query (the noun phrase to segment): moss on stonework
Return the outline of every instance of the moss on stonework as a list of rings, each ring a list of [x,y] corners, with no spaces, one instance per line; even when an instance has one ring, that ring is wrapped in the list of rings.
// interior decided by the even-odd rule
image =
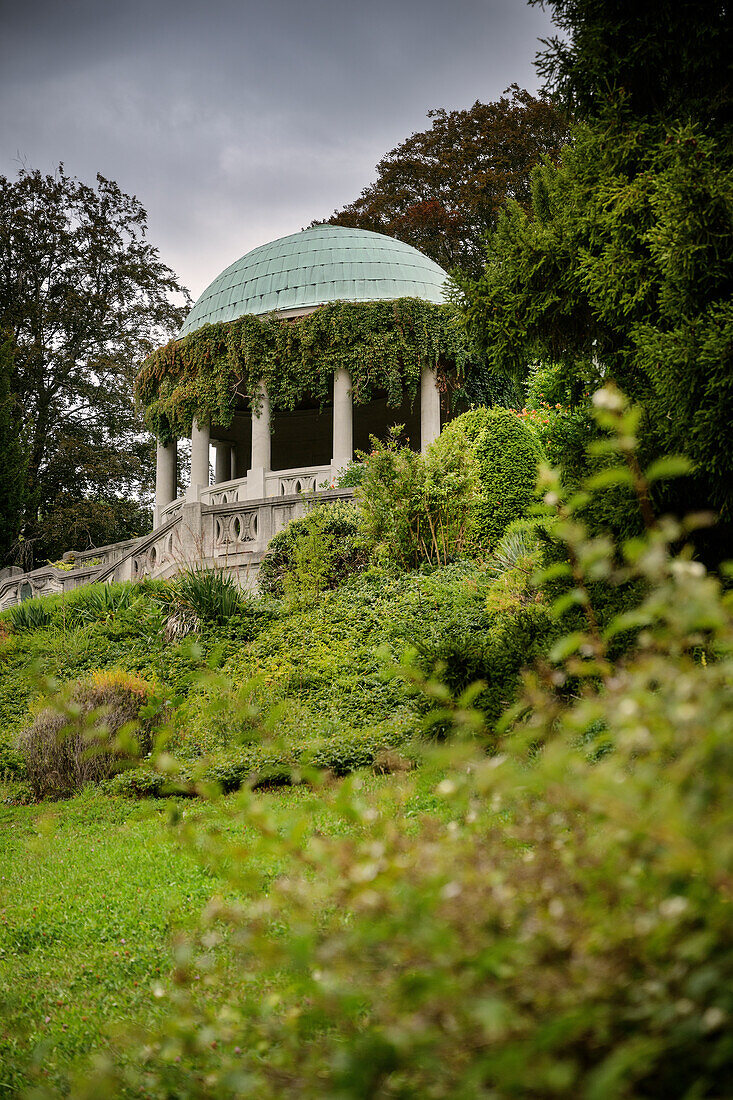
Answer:
[[[139,371],[136,388],[149,428],[164,442],[189,434],[194,416],[224,427],[231,423],[238,397],[250,397],[260,379],[265,381],[273,410],[290,410],[307,396],[322,406],[329,401],[329,385],[336,368],[350,371],[354,404],[367,404],[378,391],[386,391],[390,408],[416,396],[423,363],[438,364],[440,384],[447,387],[447,374],[455,375],[460,385],[472,366],[459,316],[451,305],[436,305],[417,299],[405,298],[392,301],[368,303],[330,303],[299,319],[284,320],[272,316],[246,315],[229,322],[210,324],[153,352]]]

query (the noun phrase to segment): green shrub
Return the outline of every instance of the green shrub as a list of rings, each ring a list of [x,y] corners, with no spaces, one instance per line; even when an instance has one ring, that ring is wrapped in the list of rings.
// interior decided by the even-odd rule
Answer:
[[[490,730],[509,706],[514,703],[521,680],[521,672],[528,663],[547,653],[558,631],[545,604],[532,602],[518,608],[516,594],[512,591],[506,595],[503,606],[492,627],[481,631],[465,628],[459,622],[437,634],[428,631],[415,637],[415,645],[426,673],[431,675],[437,667],[441,678],[453,694],[457,696],[480,680],[486,685],[475,700]],[[433,730],[439,734],[445,733],[445,724],[441,722]]]
[[[301,769],[321,769],[343,776],[362,767],[383,771],[390,770],[390,760],[395,760],[394,750],[402,749],[404,753],[399,759],[408,765],[417,755],[409,733],[392,722],[381,726],[358,730],[341,729],[327,736],[306,738],[299,744],[292,740],[231,746],[225,751],[220,750],[197,760],[179,761],[179,767],[171,773],[164,774],[147,765],[124,771],[112,777],[106,788],[112,793],[141,798],[197,793],[202,784],[216,784],[223,793],[234,791],[245,785],[252,789],[289,784],[300,777]]]
[[[473,552],[486,552],[494,547],[511,521],[528,516],[535,501],[535,490],[542,451],[536,436],[514,411],[501,408],[477,408],[465,413],[446,425],[435,445],[438,462],[457,448],[465,448],[474,456],[477,463],[480,485],[480,498],[474,507],[470,533]]]
[[[300,585],[312,595],[336,586],[349,574],[365,563],[366,555],[359,532],[356,510],[352,504],[338,501],[327,505],[316,505],[305,516],[291,522],[272,539],[260,566],[258,581],[260,591],[266,595],[283,597],[287,583],[292,594]]]
[[[358,459],[350,461],[337,477],[336,483],[336,487],[341,488],[354,488],[361,484],[363,473],[363,465]]]
[[[413,568],[422,563],[443,565],[462,556],[465,550],[479,494],[476,464],[459,435],[441,438],[422,455],[398,443],[401,425],[391,430],[391,437],[386,443],[372,438],[372,453],[363,456],[363,475],[355,496],[359,510],[360,522],[368,543],[378,555],[402,568]]]
[[[151,685],[121,670],[108,670],[72,684],[39,711],[31,725],[19,736],[19,751],[23,759],[26,774],[35,798],[62,798],[82,789],[85,784],[103,782],[124,763],[126,758],[151,751],[154,718],[142,716],[151,701]]]
[[[530,576],[543,562],[550,537],[551,524],[546,518],[534,517],[530,519],[513,520],[507,527],[494,549],[489,564],[490,572],[496,576],[521,568]]]

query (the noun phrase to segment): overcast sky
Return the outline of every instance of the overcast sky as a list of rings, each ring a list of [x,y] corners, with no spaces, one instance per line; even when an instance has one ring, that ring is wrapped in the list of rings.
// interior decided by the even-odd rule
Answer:
[[[98,171],[138,197],[149,213],[149,238],[195,296],[225,267],[254,246],[298,230],[352,199],[373,179],[377,160],[411,133],[428,127],[426,112],[433,107],[461,108],[498,98],[511,81],[536,91],[538,84],[532,63],[539,39],[552,31],[547,15],[521,0],[199,0],[23,0],[3,5],[0,45],[0,172],[13,177],[21,165],[50,172],[62,160],[68,172],[90,182]]]

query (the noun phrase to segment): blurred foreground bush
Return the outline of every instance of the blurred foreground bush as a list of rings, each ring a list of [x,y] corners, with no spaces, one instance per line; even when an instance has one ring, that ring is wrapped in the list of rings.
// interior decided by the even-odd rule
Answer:
[[[411,663],[402,670],[435,702],[436,713],[460,735],[422,764],[433,771],[436,811],[417,821],[412,811],[413,778],[401,773],[376,797],[365,799],[358,776],[322,791],[280,832],[254,794],[243,794],[231,813],[259,835],[246,868],[239,857],[241,830],[203,834],[194,823],[181,823],[181,836],[228,875],[228,897],[211,900],[196,938],[178,943],[176,978],[161,1031],[128,1040],[131,1057],[121,1069],[112,1057],[76,1088],[78,1096],[117,1096],[126,1089],[158,1098],[442,1098],[581,1097],[593,1100],[700,1098],[730,1095],[733,1047],[733,614],[719,583],[680,546],[698,522],[656,521],[649,511],[649,485],[685,466],[675,459],[641,471],[635,457],[636,413],[610,388],[598,395],[598,415],[616,457],[614,480],[635,490],[647,533],[620,546],[589,532],[577,513],[584,499],[566,495],[557,477],[547,475],[545,501],[554,516],[551,530],[567,547],[567,560],[550,566],[574,582],[547,610],[559,624],[574,607],[582,609],[583,626],[557,640],[548,659],[523,675],[522,698],[498,726],[499,742],[488,754],[483,716],[472,706],[481,684],[456,694]],[[640,578],[644,600],[601,629],[588,585],[626,583]],[[218,966],[216,947],[224,937],[237,948],[248,984],[236,997],[226,996],[228,974]],[[349,826],[342,836],[313,832],[310,817],[323,799],[329,799]],[[613,636],[634,626],[636,642],[619,661],[609,657]]]

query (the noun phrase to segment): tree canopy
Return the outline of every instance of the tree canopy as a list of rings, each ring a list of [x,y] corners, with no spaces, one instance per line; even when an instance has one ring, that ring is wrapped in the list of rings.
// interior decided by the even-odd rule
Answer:
[[[26,453],[24,445],[22,413],[17,393],[15,358],[15,345],[11,335],[0,332],[0,454],[2,458],[0,465],[0,569],[2,565],[3,551],[10,546],[17,537],[22,517],[26,478]]]
[[[430,129],[413,134],[389,153],[377,164],[377,178],[356,200],[332,214],[329,223],[384,233],[417,247],[448,271],[455,268],[476,275],[481,267],[484,234],[495,226],[497,215],[508,197],[528,208],[531,196],[531,169],[546,156],[555,159],[568,134],[565,118],[550,102],[512,85],[499,100],[486,104],[478,101],[469,109],[448,111],[440,108],[427,113],[433,121]]]
[[[22,408],[27,460],[24,515],[13,532],[6,532],[2,553],[7,556],[22,534],[23,566],[72,548],[98,544],[139,533],[148,516],[138,503],[150,477],[149,445],[133,406],[133,379],[138,362],[179,328],[188,306],[188,296],[146,237],[146,213],[140,202],[100,175],[93,187],[68,175],[62,165],[53,176],[23,169],[14,181],[0,176],[0,330],[9,332],[14,343],[13,400]]]
[[[671,506],[715,507],[729,520],[733,517],[733,449],[729,424],[733,385],[733,182],[730,131],[725,120],[726,74],[722,69],[702,85],[719,117],[701,120],[694,75],[721,49],[726,35],[717,5],[682,5],[673,19],[651,23],[645,5],[553,2],[568,36],[567,45],[556,43],[540,59],[552,87],[588,117],[576,127],[557,167],[546,163],[534,171],[532,213],[510,202],[489,238],[481,278],[462,280],[467,327],[494,370],[514,377],[525,378],[532,361],[556,362],[567,379],[590,383],[575,389],[588,390],[610,377],[647,410],[643,445],[651,455],[685,451],[698,467],[690,497],[668,501]],[[681,93],[655,65],[683,50]]]
[[[733,40],[730,6],[720,0],[570,0],[529,0],[530,4],[548,8],[561,34],[544,41],[545,49],[537,56],[537,69],[546,81],[546,89],[576,119],[597,118],[609,103],[623,103],[636,119],[675,118],[682,122],[697,122],[712,128],[732,122],[731,104],[730,59],[733,54]]]

